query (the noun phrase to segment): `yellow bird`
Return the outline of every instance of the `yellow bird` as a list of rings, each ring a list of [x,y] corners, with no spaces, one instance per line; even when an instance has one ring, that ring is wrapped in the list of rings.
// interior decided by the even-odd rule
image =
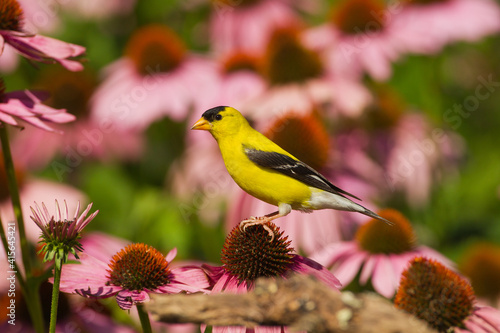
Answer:
[[[299,160],[250,126],[246,119],[234,108],[227,106],[218,106],[205,111],[200,119],[192,126],[192,130],[208,130],[217,141],[227,170],[233,179],[244,191],[261,200],[278,207],[278,211],[259,217],[252,217],[241,222],[240,227],[244,228],[261,223],[273,239],[273,232],[267,227],[266,223],[290,213],[292,209],[307,212],[322,209],[332,209],[357,212],[392,225],[393,223],[385,219],[368,209],[350,200],[347,196],[360,200],[355,196],[335,186],[322,175],[315,170]]]

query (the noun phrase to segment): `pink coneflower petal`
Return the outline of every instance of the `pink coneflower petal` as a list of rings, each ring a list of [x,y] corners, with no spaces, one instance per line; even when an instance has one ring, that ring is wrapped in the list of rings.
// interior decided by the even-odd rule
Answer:
[[[191,286],[195,288],[202,289],[208,287],[208,282],[206,276],[204,272],[200,270],[198,266],[182,266],[184,267],[172,268],[172,272],[175,276],[175,280],[188,286]]]
[[[311,256],[312,259],[326,266],[329,266],[336,262],[343,261],[350,256],[358,251],[358,245],[352,242],[343,242],[341,243],[334,243],[329,245],[320,251],[315,254]]]
[[[17,126],[18,126],[18,124],[15,119],[15,118],[7,114],[0,112],[0,122],[2,122],[10,125]]]
[[[244,282],[238,284],[236,288],[236,293],[239,294],[243,294],[247,292],[249,288],[249,285],[253,285],[254,284],[246,281],[242,281]]]
[[[341,281],[343,285],[347,285],[356,275],[360,269],[363,263],[367,256],[367,254],[363,252],[356,252],[346,259],[339,263],[337,267],[335,267],[334,272],[335,276]]]
[[[143,303],[150,300],[149,294],[147,292],[143,291],[138,291],[120,290],[116,296],[116,298],[117,302],[120,308],[124,310],[130,310],[133,305],[137,303]]]
[[[85,251],[86,254],[99,260],[103,262],[107,262],[118,250],[123,248],[132,243],[127,240],[106,234],[102,232],[92,232],[87,234],[83,237],[80,242]]]
[[[34,93],[26,90],[24,91],[19,91],[6,93],[1,96],[0,109],[0,114],[3,120],[12,125],[19,126],[15,118],[18,118],[46,131],[58,132],[45,123],[64,123],[75,120],[76,117],[68,113],[63,109],[56,109],[43,105],[39,97],[43,95],[38,92]]]
[[[419,253],[406,253],[404,254],[389,254],[389,259],[392,265],[393,270],[394,272],[394,276],[398,277],[401,276],[402,272],[406,269],[410,261],[417,256],[419,256]],[[427,257],[431,257],[433,256],[429,256]]]
[[[500,330],[500,315],[499,310],[488,306],[484,306],[486,307],[477,307],[474,312],[476,316],[492,327],[495,327],[499,332]]]
[[[225,273],[225,271],[222,266],[221,268],[220,266],[220,273],[222,273],[218,279],[216,281],[212,289],[212,292],[215,293],[221,292],[226,289],[228,283],[231,278],[229,274]]]
[[[360,276],[360,283],[364,285],[368,282],[368,280],[372,277],[374,269],[378,260],[378,256],[376,255],[370,255],[366,260],[362,268]]]
[[[342,285],[338,278],[332,274],[330,271],[320,264],[315,261],[308,258],[297,255],[295,255],[293,259],[294,263],[290,269],[295,272],[302,274],[308,275],[312,275],[329,286],[336,290],[340,289]]]
[[[107,264],[84,253],[79,254],[80,260],[80,264],[63,265],[61,277],[61,283],[60,290],[69,293],[77,292],[83,295],[99,297],[108,297],[113,295],[123,289],[118,286],[108,285],[107,271],[109,268]]]
[[[224,290],[225,292],[234,293],[238,293],[240,283],[237,278],[230,276],[228,276],[228,279],[225,286]],[[244,280],[242,283],[241,281],[242,286],[244,283],[246,288],[246,284]]]
[[[374,288],[378,293],[385,297],[390,298],[394,295],[396,290],[397,284],[396,279],[399,278],[395,276],[392,265],[388,257],[380,255],[376,263],[373,271],[373,275],[371,281]]]
[[[171,269],[170,282],[164,286],[160,286],[157,290],[168,293],[178,293],[183,291],[192,292],[198,292],[203,289],[210,287],[205,273],[196,266],[185,266]]]
[[[87,224],[96,216],[99,211],[97,210],[89,216],[87,218],[86,216],[90,210],[93,204],[94,203],[90,203],[85,210],[80,216],[77,220],[75,224],[77,226],[77,230],[79,231],[86,227]]]
[[[67,59],[82,55],[85,51],[84,47],[60,41],[52,38],[39,35],[29,36],[18,35],[9,39],[9,44],[13,46],[21,54],[36,61],[45,62],[55,61],[58,62],[67,69],[71,71],[78,71],[83,70],[83,65],[77,61]]]
[[[165,258],[167,262],[171,262],[176,257],[177,253],[177,248],[173,248],[166,256]]]
[[[465,327],[467,328],[469,332],[480,333],[489,333],[491,332],[490,327],[486,327],[490,325],[488,325],[480,320],[474,316],[470,316],[465,322]]]

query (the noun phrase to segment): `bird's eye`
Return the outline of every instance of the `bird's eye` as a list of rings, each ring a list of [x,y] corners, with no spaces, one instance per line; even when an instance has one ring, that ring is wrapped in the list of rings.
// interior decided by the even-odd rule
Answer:
[[[221,120],[222,118],[223,117],[219,114],[218,113],[215,117],[215,120]]]

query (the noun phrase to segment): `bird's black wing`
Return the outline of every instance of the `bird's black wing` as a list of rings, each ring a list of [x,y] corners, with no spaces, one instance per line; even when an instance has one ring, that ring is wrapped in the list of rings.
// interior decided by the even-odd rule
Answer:
[[[347,195],[357,199],[362,200],[355,196],[337,187],[330,182],[323,176],[315,170],[306,164],[281,153],[263,151],[248,147],[244,147],[244,151],[246,155],[252,162],[261,167],[268,168],[283,174],[304,183],[309,186],[314,187],[329,192],[340,195]]]

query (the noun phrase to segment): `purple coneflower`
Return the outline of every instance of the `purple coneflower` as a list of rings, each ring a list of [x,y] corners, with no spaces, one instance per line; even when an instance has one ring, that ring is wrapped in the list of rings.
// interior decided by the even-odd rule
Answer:
[[[335,3],[329,20],[326,24],[310,29],[307,34],[308,40],[318,48],[324,51],[328,59],[327,64],[329,69],[335,74],[356,79],[360,79],[366,72],[377,81],[387,80],[392,74],[391,64],[399,58],[395,43],[388,32],[389,28],[389,20],[392,16],[391,8],[381,0],[343,0]]]
[[[0,6],[0,56],[2,53],[4,44],[8,44],[14,48],[18,53],[29,59],[40,62],[47,63],[52,63],[57,62],[69,70],[74,71],[78,71],[83,69],[82,64],[73,59],[84,54],[85,48],[81,46],[60,41],[59,40],[31,33],[25,32],[23,28],[23,11],[19,3],[15,0],[4,0]]]
[[[359,283],[364,286],[370,281],[376,292],[388,298],[393,297],[398,285],[401,274],[410,260],[417,256],[425,256],[435,258],[446,263],[450,263],[447,259],[437,252],[427,247],[417,245],[414,231],[409,221],[398,211],[391,209],[379,211],[379,215],[393,222],[394,226],[389,226],[376,220],[372,219],[361,226],[357,231],[354,240],[330,245],[311,257],[328,267],[332,267],[332,271],[345,287],[359,275]]]
[[[411,261],[410,266],[403,272],[400,284],[395,300],[395,306],[425,321],[432,327],[441,332],[448,332],[495,333],[500,332],[500,312],[490,307],[477,306],[473,289],[466,280],[437,261],[421,257],[417,257]]]
[[[287,236],[283,237],[283,234],[275,224],[269,222],[268,226],[274,233],[274,238],[270,240],[268,232],[260,225],[252,226],[243,231],[236,225],[227,237],[221,255],[222,267],[204,266],[213,285],[212,293],[224,292],[235,293],[244,293],[254,288],[255,280],[260,277],[273,277],[284,278],[294,273],[312,275],[327,285],[336,290],[340,289],[340,284],[336,277],[323,266],[312,260],[293,253],[293,249]],[[214,332],[246,332],[244,327],[232,327],[228,328],[214,327]],[[281,332],[281,327],[268,328],[272,331]]]
[[[32,92],[27,90],[21,91],[16,91],[5,93],[4,81],[0,78],[0,125],[4,123],[14,126],[23,127],[19,120],[24,121],[38,128],[48,131],[57,132],[45,123],[66,123],[76,119],[74,115],[68,113],[63,109],[55,109],[42,104],[40,99],[44,99],[48,96],[41,92]]]
[[[132,34],[126,46],[124,56],[104,69],[105,78],[103,83],[98,87],[92,98],[92,117],[99,125],[113,123],[114,128],[143,130],[152,123],[164,117],[169,117],[176,121],[184,120],[192,107],[199,108],[206,100],[210,100],[214,92],[214,84],[216,76],[215,66],[205,58],[188,52],[183,42],[177,34],[165,25],[157,24],[151,24],[139,28]]]
[[[61,291],[71,293],[77,293],[85,297],[104,298],[115,296],[118,304],[122,309],[129,309],[134,305],[149,301],[149,293],[164,293],[195,292],[204,291],[208,286],[208,281],[203,271],[198,267],[190,266],[171,268],[170,263],[175,257],[177,252],[175,248],[165,256],[159,251],[150,246],[140,243],[135,243],[127,246],[111,257],[105,262],[84,253],[80,253],[80,264],[67,264],[63,266],[61,280]]]
[[[297,23],[299,20],[298,16],[294,11],[289,0],[245,0],[236,2],[231,0],[213,0],[213,9],[210,21],[210,28],[212,47],[216,53],[226,56],[231,53],[237,51],[253,51],[262,49],[265,45],[269,37],[274,29],[292,23]]]
[[[341,112],[351,116],[358,115],[371,99],[369,92],[358,80],[347,76],[338,75],[329,70],[329,66],[325,59],[324,54],[312,46],[305,37],[304,32],[301,26],[291,24],[277,28],[272,33],[265,48],[263,49],[260,70],[269,87],[264,93],[248,103],[247,108],[255,110],[253,116],[258,119],[266,121],[279,113],[287,112],[292,110],[297,113],[306,114],[319,105],[325,105],[334,112]]]
[[[479,302],[498,308],[500,308],[500,245],[487,242],[479,242],[472,245],[467,249],[459,263],[460,271],[469,278]]]
[[[432,54],[439,52],[448,44],[461,41],[475,42],[489,35],[497,34],[500,30],[500,8],[497,2],[489,0],[404,0],[398,11],[392,18],[391,27],[391,35],[400,51],[405,53]]]
[[[79,216],[80,210],[79,202],[74,216],[70,218],[67,205],[65,200],[65,209],[61,210],[57,200],[55,200],[56,208],[55,215],[51,215],[43,202],[41,207],[35,203],[35,209],[31,208],[32,214],[31,218],[42,231],[39,242],[43,244],[40,252],[45,254],[44,261],[55,260],[56,266],[60,269],[61,265],[66,262],[69,253],[73,254],[78,259],[77,251],[83,250],[79,241],[82,231],[98,213],[98,210],[86,217],[92,207],[92,203],[88,205],[86,209]]]

